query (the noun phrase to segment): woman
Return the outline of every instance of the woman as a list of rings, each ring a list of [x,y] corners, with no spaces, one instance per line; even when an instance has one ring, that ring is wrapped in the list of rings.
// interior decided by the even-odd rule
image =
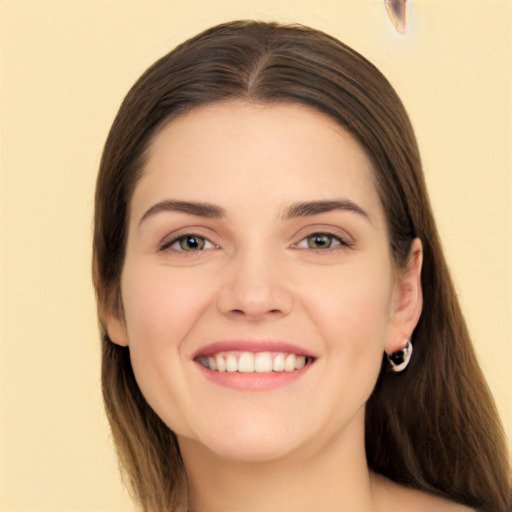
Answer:
[[[121,464],[143,510],[469,510],[507,510],[511,483],[504,439],[496,410],[477,363],[443,255],[430,208],[414,134],[399,98],[381,73],[364,58],[335,39],[309,28],[254,22],[235,22],[215,27],[182,44],[147,70],[125,98],[106,142],[97,184],[93,267],[103,346],[103,396]]]

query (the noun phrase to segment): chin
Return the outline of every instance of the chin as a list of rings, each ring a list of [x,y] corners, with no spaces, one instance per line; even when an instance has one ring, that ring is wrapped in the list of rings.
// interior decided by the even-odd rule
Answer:
[[[295,451],[294,447],[289,443],[276,443],[276,439],[263,439],[260,436],[257,440],[253,438],[249,439],[245,438],[233,442],[226,439],[218,440],[220,442],[212,442],[212,440],[208,440],[207,448],[221,458],[226,460],[244,463],[261,463],[275,461],[286,457]]]
[[[228,425],[224,424],[214,425],[211,421],[209,429],[196,432],[192,439],[194,444],[202,445],[205,449],[226,460],[250,463],[270,462],[288,456],[296,451],[302,443],[302,434],[284,426],[284,422],[254,421],[249,416],[243,421],[239,421]],[[184,440],[178,435],[181,444]]]

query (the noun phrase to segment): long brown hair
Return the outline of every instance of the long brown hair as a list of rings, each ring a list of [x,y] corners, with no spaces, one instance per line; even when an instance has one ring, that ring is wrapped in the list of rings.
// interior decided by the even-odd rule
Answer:
[[[296,25],[284,26],[273,23],[242,21],[216,26],[187,41],[152,65],[131,89],[120,108],[105,145],[96,188],[93,275],[97,296],[102,342],[102,385],[105,404],[120,462],[137,500],[145,511],[185,510],[187,501],[186,478],[175,435],[148,406],[135,381],[130,362],[129,348],[117,346],[109,340],[105,322],[106,311],[122,314],[120,279],[123,266],[130,198],[143,170],[147,148],[162,127],[180,114],[209,103],[239,99],[263,103],[282,102],[306,104],[331,117],[355,136],[373,162],[374,178],[386,216],[395,266],[404,267],[413,237],[421,238],[424,250],[422,281],[424,308],[413,337],[415,353],[408,371],[398,376],[387,371],[384,359],[377,385],[366,406],[366,449],[369,468],[400,483],[430,492],[484,511],[506,511],[510,498],[510,475],[506,446],[497,411],[477,362],[444,257],[428,199],[416,139],[403,105],[385,77],[362,56],[334,38],[313,29]]]

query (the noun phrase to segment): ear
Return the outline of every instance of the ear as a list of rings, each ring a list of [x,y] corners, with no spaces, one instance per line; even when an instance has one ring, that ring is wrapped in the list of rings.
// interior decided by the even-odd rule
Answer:
[[[114,343],[121,346],[128,346],[128,336],[122,307],[120,299],[113,299],[107,307],[109,309],[104,316],[107,332],[110,340]]]
[[[391,299],[391,305],[390,317],[387,336],[385,344],[385,350],[388,355],[401,349],[405,346],[405,340],[410,339],[415,328],[419,320],[421,314],[423,303],[421,283],[421,272],[423,257],[423,250],[420,238],[415,238],[412,243],[406,268],[398,271]]]

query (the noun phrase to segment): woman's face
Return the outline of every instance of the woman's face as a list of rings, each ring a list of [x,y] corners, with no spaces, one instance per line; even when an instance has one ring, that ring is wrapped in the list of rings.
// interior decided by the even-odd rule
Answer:
[[[189,440],[224,457],[242,460],[268,460],[310,448],[315,449],[344,433],[362,437],[365,405],[377,379],[383,354],[400,347],[408,333],[400,316],[404,296],[392,265],[384,215],[372,178],[371,163],[354,139],[331,119],[306,107],[290,104],[268,105],[234,102],[199,108],[167,124],[152,143],[144,173],[133,194],[130,209],[129,231],[121,284],[124,321],[111,317],[107,325],[113,342],[129,346],[134,373],[143,395],[162,420],[183,440]]]

